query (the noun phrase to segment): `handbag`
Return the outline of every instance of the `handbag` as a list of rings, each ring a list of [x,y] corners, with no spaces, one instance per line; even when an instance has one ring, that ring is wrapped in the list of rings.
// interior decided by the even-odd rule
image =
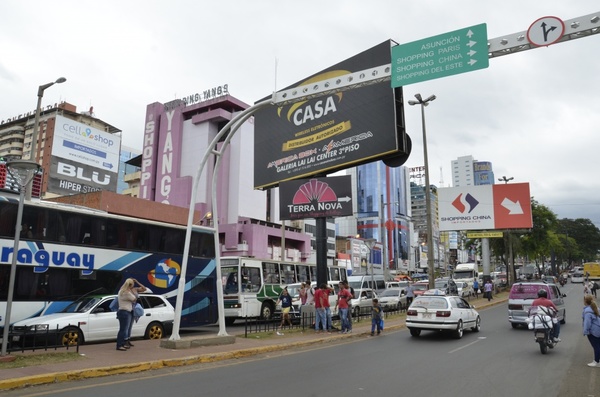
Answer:
[[[144,315],[144,310],[140,303],[136,303],[134,307],[134,318],[136,318],[136,320]]]
[[[110,302],[109,309],[113,312],[119,311],[118,310],[118,299],[116,296],[111,303]]]

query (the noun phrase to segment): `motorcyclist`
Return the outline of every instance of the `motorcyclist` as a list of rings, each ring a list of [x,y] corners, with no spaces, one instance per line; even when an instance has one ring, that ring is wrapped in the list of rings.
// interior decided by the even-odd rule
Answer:
[[[541,306],[546,307],[551,309],[549,315],[556,317],[558,313],[558,310],[556,306],[551,300],[547,299],[547,291],[544,289],[540,289],[537,293],[538,298],[532,302],[532,308],[536,306]],[[561,341],[559,337],[560,331],[560,323],[557,319],[553,319],[553,340],[555,343]]]

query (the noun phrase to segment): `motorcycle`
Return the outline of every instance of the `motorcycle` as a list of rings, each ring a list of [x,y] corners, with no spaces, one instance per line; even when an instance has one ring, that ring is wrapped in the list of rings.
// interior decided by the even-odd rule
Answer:
[[[565,285],[567,281],[564,277],[560,277],[559,282],[561,286],[564,286]]]
[[[559,343],[554,341],[552,336],[553,332],[553,316],[542,310],[531,312],[527,322],[528,322],[528,328],[534,330],[534,336],[535,342],[539,344],[541,354],[546,354],[549,349],[553,349]]]

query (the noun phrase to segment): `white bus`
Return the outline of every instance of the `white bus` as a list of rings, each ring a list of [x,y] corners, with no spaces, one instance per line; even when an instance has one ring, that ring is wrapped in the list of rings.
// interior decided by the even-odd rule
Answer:
[[[272,318],[277,300],[282,290],[286,285],[303,282],[307,280],[316,281],[317,271],[315,264],[287,262],[272,260],[241,257],[224,257],[220,258],[223,284],[225,314],[226,324],[231,325],[235,320],[247,317],[268,319]],[[347,279],[345,267],[333,266],[328,266],[328,282],[343,281]]]
[[[11,323],[31,317],[58,312],[83,295],[115,294],[127,278],[134,277],[157,294],[164,295],[175,307],[186,231],[184,226],[122,216],[76,206],[43,201],[25,201],[21,223],[27,226],[21,236],[17,252]],[[192,327],[216,323],[218,319],[216,279],[216,264],[213,233],[200,227],[194,227],[191,239],[185,285],[183,312],[181,322],[182,327]],[[5,325],[10,275],[14,254],[14,238],[18,207],[18,198],[0,193],[0,331]]]

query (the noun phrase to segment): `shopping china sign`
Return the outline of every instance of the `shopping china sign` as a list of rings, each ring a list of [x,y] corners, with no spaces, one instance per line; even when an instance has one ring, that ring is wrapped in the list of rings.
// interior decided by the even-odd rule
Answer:
[[[510,229],[526,229],[532,227],[532,217],[529,184],[524,183],[511,184],[472,186],[438,189],[438,201],[440,231],[475,230]]]

